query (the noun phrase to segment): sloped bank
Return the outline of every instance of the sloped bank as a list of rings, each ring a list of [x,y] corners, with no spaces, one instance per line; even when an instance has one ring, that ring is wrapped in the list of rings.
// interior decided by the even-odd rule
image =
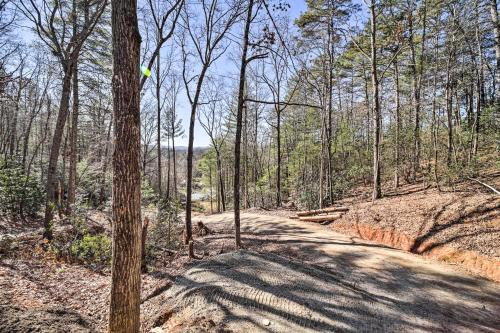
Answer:
[[[358,224],[349,227],[345,225],[341,227],[335,225],[333,229],[339,232],[346,233],[352,236],[356,236],[362,239],[376,242],[391,247],[418,254],[445,262],[450,263],[457,264],[469,270],[475,274],[487,278],[496,282],[500,282],[500,261],[483,256],[473,251],[456,249],[452,247],[431,242],[425,242],[417,246],[418,242],[418,238],[414,238],[393,229],[384,229],[368,224]]]
[[[365,201],[352,200],[343,203],[350,205],[351,210],[338,221],[330,225],[335,231],[403,250],[457,265],[475,274],[500,283],[500,198],[494,195],[471,193],[439,193],[433,190],[413,191],[409,190],[406,194],[384,198],[373,203]]]

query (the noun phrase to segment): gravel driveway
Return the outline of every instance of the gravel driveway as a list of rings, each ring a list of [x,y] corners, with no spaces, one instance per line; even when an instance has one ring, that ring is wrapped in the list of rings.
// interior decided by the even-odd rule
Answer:
[[[268,241],[287,245],[288,251],[279,255],[243,250],[222,255],[193,266],[182,276],[177,279],[173,287],[167,292],[174,305],[174,310],[165,328],[170,332],[228,331],[241,332],[491,332],[500,332],[500,289],[498,284],[468,275],[452,266],[432,261],[416,255],[335,233],[326,227],[279,217],[254,214],[242,214],[243,240],[266,234]],[[211,228],[232,224],[232,213],[208,216],[202,220]]]

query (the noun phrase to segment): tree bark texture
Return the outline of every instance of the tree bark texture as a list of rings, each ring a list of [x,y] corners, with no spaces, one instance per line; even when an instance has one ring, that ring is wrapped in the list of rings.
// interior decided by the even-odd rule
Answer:
[[[141,150],[140,121],[139,67],[140,47],[140,38],[137,20],[137,5],[136,0],[112,0],[112,7],[113,75],[113,101],[114,113],[113,192],[113,235],[112,258],[112,279],[109,324],[109,332],[139,332],[140,328],[141,243],[141,203],[140,154]]]

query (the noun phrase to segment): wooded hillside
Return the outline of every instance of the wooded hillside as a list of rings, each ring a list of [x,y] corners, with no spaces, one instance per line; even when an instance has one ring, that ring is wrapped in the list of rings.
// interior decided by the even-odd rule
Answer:
[[[299,221],[333,222],[344,215],[327,209],[361,188],[372,201],[380,200],[389,190],[397,194],[400,186],[417,185],[442,191],[453,191],[466,180],[478,183],[485,191],[498,194],[498,185],[488,181],[500,171],[500,26],[497,0],[364,0],[308,0],[304,2],[273,0],[126,0],[54,0],[0,0],[0,215],[27,223],[43,218],[44,250],[77,251],[59,239],[65,222],[71,225],[79,242],[85,240],[88,230],[96,227],[90,216],[96,211],[103,211],[112,223],[114,239],[112,246],[107,235],[91,239],[108,252],[113,248],[113,280],[110,330],[139,330],[140,268],[147,271],[146,254],[172,250],[182,242],[194,258],[193,212],[204,208],[212,213],[233,210],[235,247],[241,247],[240,210],[294,208],[310,211],[298,214]],[[141,210],[154,213],[156,221],[150,225]],[[132,303],[119,299],[125,289]],[[178,229],[181,219],[184,226],[181,237]],[[148,248],[150,239],[159,241]]]

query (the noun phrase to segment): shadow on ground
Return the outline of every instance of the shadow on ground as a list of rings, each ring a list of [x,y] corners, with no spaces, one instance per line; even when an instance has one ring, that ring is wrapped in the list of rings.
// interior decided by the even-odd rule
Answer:
[[[378,255],[377,250],[387,250],[384,246],[356,241],[352,238],[322,237],[308,228],[286,223],[278,223],[272,218],[245,216],[243,243],[257,251],[240,251],[222,255],[194,266],[176,280],[174,286],[167,291],[169,299],[174,300],[173,313],[166,324],[169,332],[189,332],[197,325],[202,325],[207,331],[225,329],[238,332],[408,332],[496,332],[500,329],[500,320],[497,315],[500,311],[500,293],[498,287],[486,280],[423,268],[417,271],[402,266],[391,260],[379,260],[378,266],[364,266],[362,262]],[[258,251],[269,243],[282,245],[280,255]],[[321,248],[333,245],[346,247],[346,251],[326,252]],[[210,238],[232,237],[230,235],[216,234]],[[223,224],[231,222],[229,217],[218,221]],[[283,237],[288,235],[300,235],[300,239]]]

